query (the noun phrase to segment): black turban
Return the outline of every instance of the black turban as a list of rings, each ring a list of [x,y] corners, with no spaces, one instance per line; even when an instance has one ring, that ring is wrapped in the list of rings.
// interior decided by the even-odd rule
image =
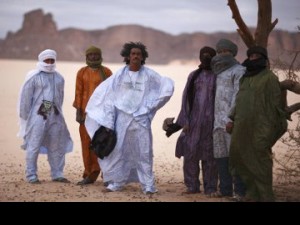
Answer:
[[[216,54],[216,52],[213,48],[206,46],[200,49],[200,51],[199,58],[202,63],[203,61],[203,59],[204,53],[208,53],[211,57],[211,58],[215,56]]]
[[[255,53],[260,54],[266,59],[268,59],[268,53],[266,49],[266,48],[259,46],[252,46],[254,47],[250,47],[247,51],[247,56],[250,57],[250,55]]]

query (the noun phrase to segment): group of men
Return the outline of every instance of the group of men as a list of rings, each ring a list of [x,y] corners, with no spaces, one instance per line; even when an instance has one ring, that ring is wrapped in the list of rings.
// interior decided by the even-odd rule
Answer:
[[[183,129],[177,141],[176,150],[176,157],[184,157],[183,163],[184,181],[187,188],[186,194],[200,193],[200,182],[199,177],[201,160],[204,193],[209,197],[224,196],[229,196],[238,201],[274,201],[274,194],[272,188],[272,147],[287,129],[287,120],[288,116],[284,110],[284,103],[281,97],[281,91],[278,79],[269,68],[269,63],[267,50],[260,46],[255,46],[248,49],[247,54],[247,59],[241,64],[234,58],[237,54],[238,48],[231,40],[221,39],[216,45],[216,51],[208,46],[201,49],[199,58],[201,63],[198,69],[190,73],[183,93],[181,109],[176,122],[172,122],[174,118],[167,118],[164,122],[167,138],[179,129]],[[218,178],[219,180],[219,192],[217,190]]]
[[[199,58],[201,62],[198,69],[190,73],[182,97],[182,106],[175,124],[172,118],[167,118],[164,123],[164,129],[168,137],[177,131],[183,129],[176,143],[176,157],[183,157],[184,182],[187,188],[186,194],[200,193],[200,160],[203,174],[204,193],[209,197],[234,196],[240,199],[245,197],[255,201],[274,201],[272,187],[272,167],[271,148],[286,129],[286,114],[280,98],[280,89],[278,79],[268,68],[268,55],[266,49],[258,46],[251,48],[247,51],[248,58],[241,66],[235,58],[238,49],[234,43],[226,39],[221,39],[216,46],[216,50],[210,47],[201,48]],[[153,171],[153,156],[151,123],[157,111],[166,104],[173,94],[175,84],[170,78],[164,77],[144,65],[148,54],[146,46],[139,42],[129,42],[124,44],[120,53],[126,65],[114,73],[108,68],[102,65],[102,54],[99,48],[92,46],[86,50],[86,65],[77,72],[75,98],[73,105],[76,109],[76,120],[79,124],[84,166],[83,179],[76,184],[84,185],[93,184],[101,173],[107,191],[120,191],[128,182],[139,182],[142,190],[145,194],[157,193]],[[39,54],[37,69],[28,73],[20,94],[19,113],[21,125],[20,134],[24,141],[23,147],[26,151],[26,178],[29,183],[40,183],[37,173],[37,161],[39,153],[47,153],[53,182],[70,182],[63,175],[66,153],[72,151],[73,143],[63,117],[62,108],[64,93],[64,78],[55,70],[56,54],[54,50],[47,49]],[[100,160],[91,149],[91,141],[95,134],[101,127],[108,132],[114,132],[117,140],[111,153]]]
[[[151,123],[158,109],[162,107],[170,98],[173,94],[174,88],[174,82],[169,78],[163,77],[153,70],[144,66],[148,53],[145,45],[139,42],[130,42],[124,44],[121,54],[126,65],[112,75],[111,70],[102,65],[102,54],[99,48],[92,46],[86,50],[86,65],[77,72],[75,98],[73,105],[76,109],[76,121],[80,124],[79,129],[82,146],[82,153],[84,165],[83,179],[77,185],[86,185],[94,183],[100,174],[100,167],[102,172],[102,177],[108,191],[114,191],[121,190],[126,183],[133,182],[140,182],[142,191],[147,194],[152,194],[157,191],[153,171],[153,156]],[[29,183],[40,183],[37,173],[37,161],[39,153],[48,153],[48,159],[50,164],[52,181],[69,183],[63,174],[66,153],[72,150],[73,144],[61,111],[64,93],[64,78],[55,70],[56,54],[54,50],[48,49],[40,53],[37,69],[29,73],[21,90],[19,108],[21,127],[19,135],[23,138],[24,142],[23,148],[26,149],[26,178]],[[110,154],[102,159],[98,159],[97,155],[90,150],[92,137],[100,127],[104,127],[108,131],[114,131],[117,140],[113,150]]]

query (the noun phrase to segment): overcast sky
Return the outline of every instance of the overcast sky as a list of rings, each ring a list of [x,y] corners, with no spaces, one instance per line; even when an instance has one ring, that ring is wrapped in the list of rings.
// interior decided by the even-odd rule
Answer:
[[[227,0],[151,0],[147,1],[137,0],[0,0],[0,38],[5,38],[8,31],[15,32],[20,29],[23,21],[24,13],[40,8],[46,13],[52,13],[55,22],[59,30],[68,27],[74,27],[87,30],[104,29],[110,26],[122,24],[137,24],[167,32],[176,35],[182,33],[190,33],[198,31],[209,33],[219,31],[234,31],[237,27],[233,19],[231,18],[232,14],[227,4]],[[272,0],[273,6],[273,20],[278,18],[279,22],[275,28],[296,32],[297,30],[297,25],[300,25],[300,0]],[[257,0],[236,0],[242,16],[248,26],[256,26],[257,10]]]

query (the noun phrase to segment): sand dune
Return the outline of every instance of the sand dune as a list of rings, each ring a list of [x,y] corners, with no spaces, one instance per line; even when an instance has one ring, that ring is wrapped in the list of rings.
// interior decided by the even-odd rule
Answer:
[[[0,120],[1,125],[0,136],[0,202],[47,201],[72,201],[118,202],[123,201],[138,202],[142,201],[151,202],[185,202],[202,201],[225,202],[231,200],[223,198],[208,198],[202,193],[195,195],[183,195],[182,193],[185,189],[183,182],[182,163],[182,159],[175,158],[174,154],[176,142],[179,132],[168,138],[165,135],[161,128],[163,120],[167,117],[177,117],[181,102],[181,95],[189,72],[197,68],[197,64],[187,64],[181,65],[175,63],[163,66],[159,65],[147,65],[161,74],[172,78],[175,82],[175,93],[171,100],[157,113],[152,124],[154,140],[154,169],[156,177],[156,181],[159,192],[152,196],[147,196],[142,193],[138,184],[128,184],[122,192],[114,193],[103,193],[104,187],[100,177],[93,185],[82,187],[75,185],[81,178],[83,167],[81,155],[80,139],[78,129],[78,125],[75,120],[75,111],[72,106],[75,90],[75,80],[77,70],[85,64],[83,63],[65,62],[58,62],[57,69],[65,77],[65,99],[63,108],[66,121],[72,136],[74,143],[74,149],[72,153],[66,155],[65,176],[72,182],[69,184],[63,184],[51,182],[49,166],[45,155],[40,155],[38,162],[38,175],[43,184],[37,185],[28,184],[25,180],[25,152],[20,149],[21,140],[16,135],[18,130],[17,119],[16,106],[20,88],[27,72],[35,67],[36,61],[4,60],[0,60],[0,72],[2,79],[0,86],[0,97],[1,101]],[[275,192],[279,201],[300,201],[300,192],[297,184],[290,186],[275,184]],[[114,71],[124,65],[121,64],[107,64],[103,63]],[[293,95],[289,95],[289,104],[299,101],[299,96]],[[275,146],[274,151],[281,151],[282,146],[278,145]],[[292,122],[289,126],[293,126]]]

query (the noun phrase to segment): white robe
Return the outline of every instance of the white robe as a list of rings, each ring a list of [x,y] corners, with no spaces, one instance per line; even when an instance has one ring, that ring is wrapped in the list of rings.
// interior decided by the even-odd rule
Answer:
[[[39,153],[47,153],[49,162],[51,167],[51,174],[53,179],[60,177],[63,177],[63,172],[65,153],[73,151],[73,142],[71,138],[63,116],[62,109],[64,94],[64,79],[58,72],[46,73],[39,70],[34,70],[29,73],[21,90],[19,103],[18,106],[18,112],[20,119],[20,130],[18,135],[22,138],[24,142],[22,148],[26,150],[26,175],[28,180],[37,178],[37,158]],[[47,119],[45,121],[42,116],[37,113],[43,99],[50,101],[54,101],[60,115],[55,114],[53,108]]]
[[[158,73],[144,66],[142,66],[139,72],[129,77],[129,67],[125,66],[99,85],[94,92],[89,101],[86,108],[87,117],[85,123],[88,132],[91,139],[98,128],[101,125],[116,131],[117,137],[117,143],[115,148],[110,155],[99,161],[103,174],[104,182],[109,182],[115,186],[111,188],[116,190],[120,187],[129,182],[134,182],[139,181],[144,192],[150,191],[152,192],[156,191],[154,181],[153,168],[153,158],[152,139],[151,122],[156,112],[160,108],[169,100],[173,93],[174,89],[174,82],[169,78],[160,76]]]

